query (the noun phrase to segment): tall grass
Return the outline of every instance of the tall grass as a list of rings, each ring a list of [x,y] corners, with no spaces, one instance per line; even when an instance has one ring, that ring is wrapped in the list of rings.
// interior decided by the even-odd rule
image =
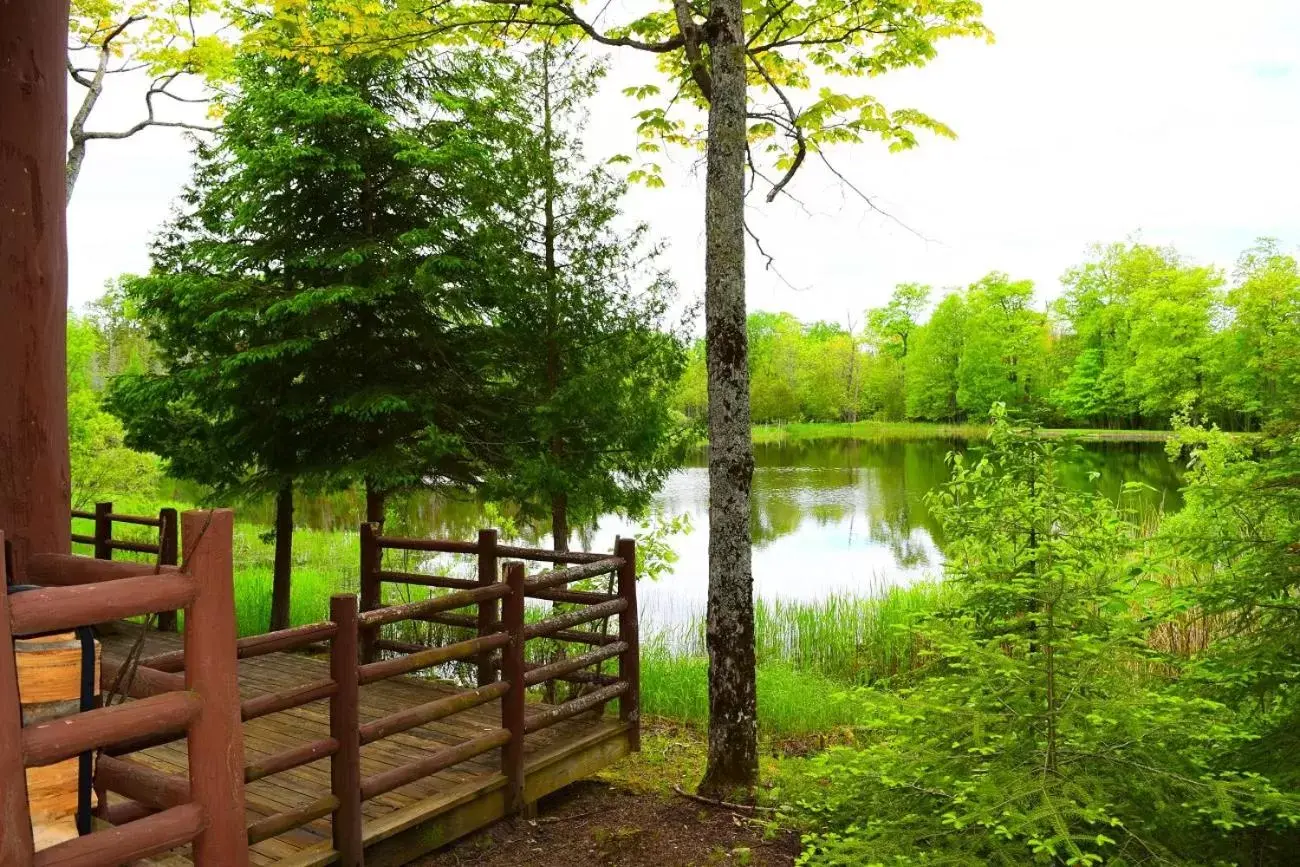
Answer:
[[[851,708],[837,697],[851,687],[910,672],[921,663],[924,646],[911,627],[917,617],[940,606],[953,591],[941,583],[923,582],[911,586],[892,588],[878,596],[835,595],[814,602],[757,599],[755,609],[755,637],[758,672],[759,726],[763,736],[778,738],[823,732],[852,723]],[[707,721],[707,655],[705,650],[703,617],[697,617],[682,626],[659,630],[642,643],[642,706],[645,714],[701,723]]]

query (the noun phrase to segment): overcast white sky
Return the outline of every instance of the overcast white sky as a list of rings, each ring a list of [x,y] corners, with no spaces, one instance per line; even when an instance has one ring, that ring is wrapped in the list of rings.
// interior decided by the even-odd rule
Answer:
[[[1044,298],[1059,291],[1058,277],[1094,242],[1120,240],[1138,231],[1147,242],[1173,244],[1192,259],[1228,266],[1257,235],[1278,236],[1289,249],[1300,245],[1300,3],[1286,0],[986,0],[986,20],[998,36],[995,44],[949,42],[932,65],[867,83],[889,108],[915,107],[954,127],[957,141],[926,139],[917,151],[892,156],[876,145],[837,152],[836,163],[857,185],[928,241],[868,211],[814,165],[793,187],[815,216],[787,202],[752,204],[750,221],[791,286],[764,270],[762,258],[750,251],[750,309],[786,310],[805,318],[845,319],[886,300],[896,282],[963,285],[994,269],[1034,280]],[[106,279],[147,268],[147,244],[189,174],[189,151],[171,130],[153,130],[125,142],[94,142],[69,211],[70,303],[78,307],[98,296]],[[626,209],[671,244],[668,260],[686,298],[702,294],[702,174],[693,155],[677,154],[668,164],[668,190],[635,190]],[[646,58],[627,52],[613,54],[609,86],[596,102],[587,141],[595,156],[630,151],[634,144],[632,105],[617,94],[621,86],[655,79]],[[123,126],[136,119],[135,99],[109,94],[92,127]]]

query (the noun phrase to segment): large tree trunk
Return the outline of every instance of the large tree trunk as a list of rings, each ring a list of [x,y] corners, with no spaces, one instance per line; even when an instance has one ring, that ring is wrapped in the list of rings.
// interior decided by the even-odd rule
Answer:
[[[272,600],[269,629],[275,631],[288,628],[290,624],[291,596],[292,542],[294,527],[293,479],[286,478],[276,496],[275,535]]]
[[[0,312],[0,486],[0,528],[13,543],[16,579],[22,580],[28,555],[39,552],[67,553],[70,547],[70,498],[66,390],[67,259],[65,221],[65,139],[67,132],[66,49],[68,0],[10,0],[0,3]]]
[[[710,661],[708,765],[699,791],[718,796],[757,784],[757,731],[750,523],[750,492],[754,461],[751,437],[746,325],[744,207],[744,177],[746,134],[746,88],[742,6],[740,0],[714,0],[711,17],[716,29],[711,45],[712,87],[708,131],[706,198],[706,329],[709,408],[709,583],[706,638]]]

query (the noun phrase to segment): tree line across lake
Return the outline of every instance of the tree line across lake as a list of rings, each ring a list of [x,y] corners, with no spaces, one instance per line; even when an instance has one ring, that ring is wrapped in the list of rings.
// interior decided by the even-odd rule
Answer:
[[[1231,274],[1189,263],[1176,250],[1133,242],[1094,247],[1087,261],[1065,272],[1062,296],[1046,304],[1035,298],[1033,283],[994,272],[967,287],[940,292],[918,284],[899,285],[887,305],[867,311],[862,327],[826,322],[805,323],[788,313],[752,312],[748,322],[753,417],[756,422],[887,420],[982,421],[995,403],[1053,426],[1166,429],[1173,414],[1186,413],[1232,430],[1252,430],[1294,411],[1300,398],[1300,273],[1296,258],[1268,239],[1243,252]],[[694,346],[678,394],[678,407],[689,416],[700,417],[708,406],[702,342]]]

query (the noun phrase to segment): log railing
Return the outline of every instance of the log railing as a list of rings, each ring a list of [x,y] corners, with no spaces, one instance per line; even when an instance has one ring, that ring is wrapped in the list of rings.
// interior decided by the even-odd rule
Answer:
[[[358,630],[356,597],[348,593],[331,596],[329,621],[238,639],[232,649],[232,658],[249,659],[274,653],[300,651],[329,641],[330,676],[240,701],[240,719],[247,721],[328,699],[330,736],[302,743],[244,764],[242,780],[249,783],[328,758],[331,764],[331,793],[301,806],[260,818],[245,826],[246,844],[250,846],[328,816],[332,817],[332,840],[337,864],[353,867],[362,865],[362,836],[359,717]],[[97,787],[130,798],[129,803],[100,811],[100,817],[113,824],[168,809],[184,790],[184,781],[131,762],[125,756],[129,752],[160,745],[174,739],[163,733],[156,737],[134,738],[109,758],[97,776]],[[142,704],[167,691],[186,668],[186,651],[174,651],[141,658],[133,671],[131,695]],[[105,678],[116,665],[105,665]]]
[[[599,711],[616,699],[633,748],[639,748],[639,656],[634,539],[619,539],[614,554],[574,553],[501,545],[495,530],[481,530],[476,542],[386,537],[372,523],[361,528],[360,643],[363,655],[358,677],[362,685],[455,662],[475,663],[478,686],[416,707],[403,709],[360,726],[360,743],[369,743],[494,700],[500,700],[501,726],[404,766],[389,769],[361,781],[362,799],[371,798],[499,747],[509,810],[524,808],[524,746],[526,736],[584,712]],[[477,578],[467,579],[385,569],[384,551],[409,551],[471,555],[477,557]],[[468,630],[472,636],[436,648],[381,637],[382,627],[404,621],[425,621]],[[556,679],[579,683],[587,690],[542,712],[526,715],[526,690]],[[540,639],[581,644],[594,649],[547,664],[528,664],[527,642]],[[384,605],[382,587],[386,583],[450,590],[420,601]],[[526,620],[526,599],[550,600],[580,606],[531,623]],[[571,583],[607,575],[615,575],[618,589],[613,594],[568,589]],[[557,564],[563,568],[526,577],[524,559]],[[616,618],[618,633],[611,636],[590,626]],[[617,661],[616,676],[586,670],[608,661]],[[473,607],[473,614],[455,612]]]
[[[114,513],[112,501],[96,503],[93,511],[71,510],[74,530],[71,536],[72,542],[92,546],[94,559],[112,560],[114,551],[123,551],[153,555],[162,566],[175,566],[178,562],[178,526],[176,509],[161,508],[157,516],[142,516]],[[114,523],[157,528],[157,542],[142,542],[113,538]],[[177,631],[176,611],[158,611],[158,628],[165,631]],[[93,521],[93,533],[89,534],[75,532],[77,520]]]
[[[0,597],[0,801],[0,863],[8,867],[40,867],[44,865],[112,865],[133,861],[189,843],[198,867],[247,867],[248,856],[244,817],[244,782],[238,759],[243,753],[234,641],[231,547],[233,516],[228,510],[184,514],[186,548],[185,571],[123,577],[108,564],[99,564],[101,580],[91,583],[89,570],[70,555],[42,555],[29,560],[30,579],[40,584],[43,572],[84,574],[86,580]],[[151,681],[150,695],[23,728],[12,638],[65,630],[115,617],[136,616],[177,609],[187,611],[186,650],[206,662],[178,678]],[[120,827],[94,832],[36,852],[27,804],[26,769],[59,762],[87,750],[113,748],[131,740],[174,739],[179,732],[188,739],[189,779],[173,778],[107,756],[102,758],[100,783],[117,775],[128,780],[123,786],[154,801],[157,810],[135,809],[133,800],[114,807]]]

